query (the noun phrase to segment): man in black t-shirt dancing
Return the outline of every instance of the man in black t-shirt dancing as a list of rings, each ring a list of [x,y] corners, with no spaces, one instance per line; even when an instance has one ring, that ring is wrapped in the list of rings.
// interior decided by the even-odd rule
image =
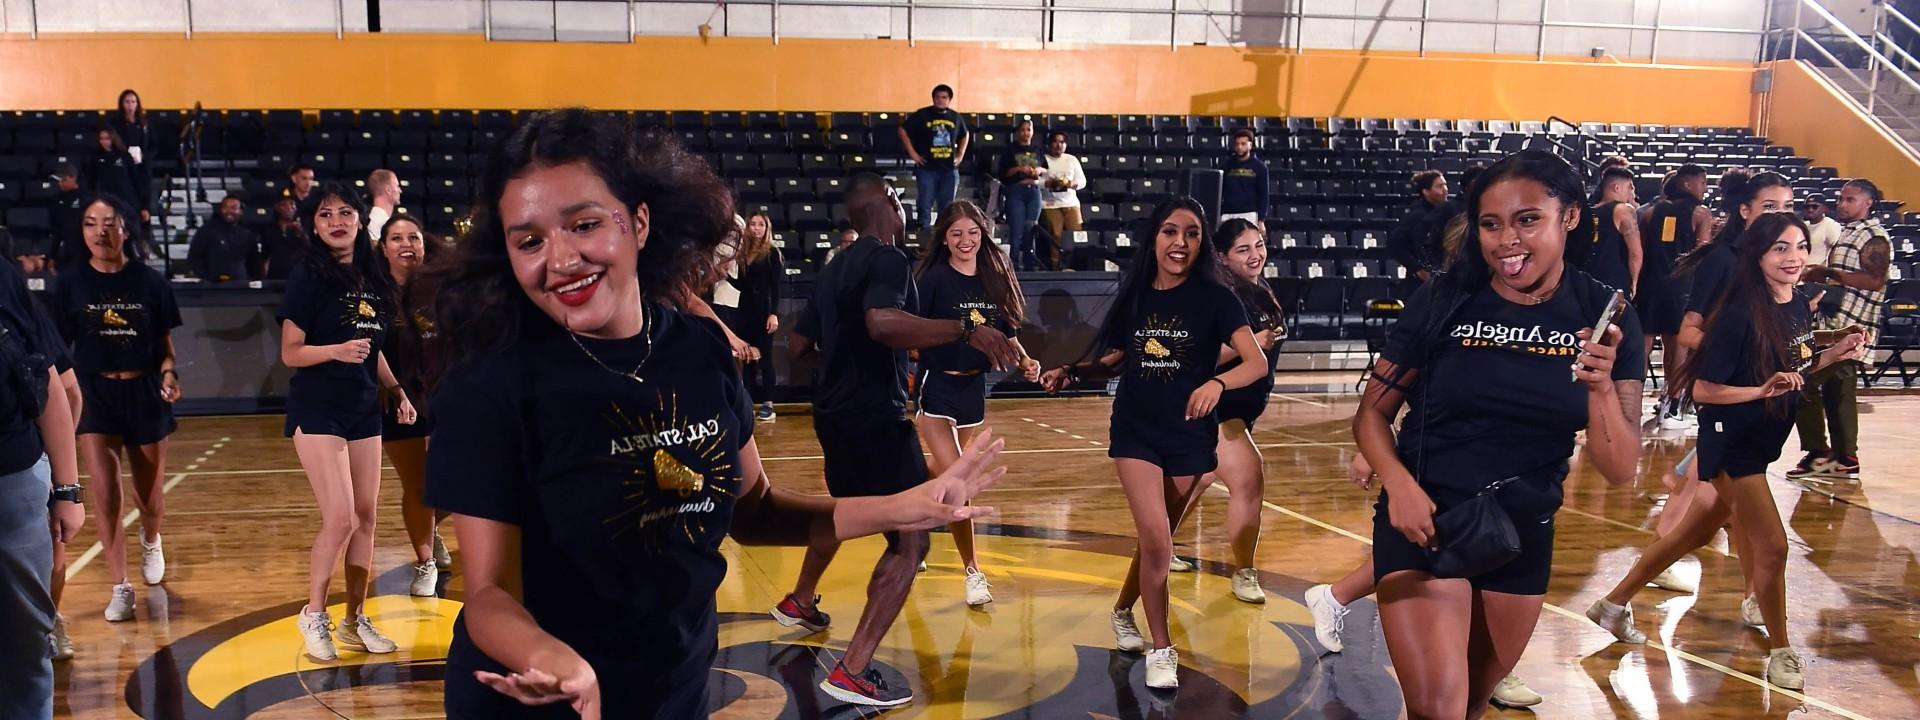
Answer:
[[[915,427],[906,414],[907,351],[963,342],[987,354],[997,370],[1018,366],[1021,354],[1005,335],[988,325],[918,317],[904,309],[918,306],[909,260],[896,244],[903,234],[905,216],[895,190],[880,176],[865,173],[850,180],[845,195],[850,220],[861,236],[820,272],[812,299],[796,326],[789,348],[801,354],[816,346],[823,358],[821,379],[814,400],[814,426],[824,454],[827,488],[834,497],[887,495],[916,486],[927,479],[927,468]],[[897,617],[929,545],[927,532],[887,533],[888,546],[872,573],[866,608],[844,655],[820,687],[835,699],[862,705],[895,706],[912,700],[905,687],[893,688],[869,662],[878,643]],[[771,611],[777,622],[818,632],[828,627],[831,619],[817,608],[816,585],[838,549],[837,541],[809,546],[795,589]]]

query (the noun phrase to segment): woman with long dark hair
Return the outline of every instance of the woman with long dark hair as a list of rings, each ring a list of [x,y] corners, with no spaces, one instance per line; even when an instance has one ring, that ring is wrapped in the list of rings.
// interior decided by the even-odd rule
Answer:
[[[1769,681],[1782,688],[1803,689],[1803,661],[1792,648],[1786,620],[1786,533],[1766,477],[1766,467],[1777,459],[1792,427],[1800,390],[1807,375],[1835,362],[1856,359],[1866,352],[1864,333],[1848,334],[1823,351],[1815,352],[1809,297],[1794,289],[1809,261],[1808,227],[1789,212],[1771,212],[1749,219],[1737,246],[1739,251],[1725,292],[1710,308],[1701,350],[1676,372],[1674,381],[1702,406],[1697,475],[1715,488],[1715,497],[1691,501],[1680,526],[1648,546],[1625,577],[1587,610],[1587,616],[1624,643],[1643,644],[1646,636],[1634,627],[1629,601],[1650,579],[1684,555],[1706,544],[1730,519],[1744,540],[1739,548],[1751,583],[1767,630]]]
[[[472,229],[437,270],[435,368],[448,368],[433,388],[437,428],[428,467],[428,504],[451,513],[462,552],[465,599],[448,654],[444,704],[451,717],[529,716],[524,705],[557,705],[537,716],[703,717],[717,641],[716,590],[727,571],[719,543],[804,545],[813,536],[849,538],[886,531],[927,528],[992,512],[963,505],[1004,471],[989,471],[1002,444],[981,436],[946,474],[900,494],[839,500],[798,496],[769,485],[752,434],[754,419],[728,343],[717,324],[675,309],[689,276],[735,233],[729,189],[704,162],[658,132],[637,134],[620,119],[577,108],[535,115],[502,142],[486,164]]]
[[[1167,620],[1169,558],[1172,553],[1172,535],[1190,499],[1202,488],[1201,478],[1218,467],[1215,452],[1220,425],[1216,409],[1223,393],[1255,383],[1268,365],[1239,301],[1221,279],[1220,263],[1206,243],[1203,207],[1190,197],[1163,202],[1149,218],[1154,240],[1150,251],[1136,254],[1120,285],[1108,315],[1082,361],[1049,370],[1040,381],[1049,392],[1056,392],[1085,377],[1121,376],[1112,412],[1109,450],[1135,522],[1139,545],[1111,617],[1118,648],[1131,653],[1149,649],[1133,618],[1134,599],[1144,600],[1151,642],[1145,683],[1152,688],[1177,688],[1178,655],[1172,645]],[[1217,371],[1222,345],[1232,347],[1243,363],[1224,373]]]
[[[288,393],[285,435],[291,438],[318,505],[322,520],[310,555],[308,604],[299,612],[298,625],[309,657],[330,662],[338,657],[327,600],[334,566],[345,556],[346,603],[338,635],[339,643],[375,654],[393,652],[398,646],[377,630],[362,611],[370,586],[374,531],[381,471],[382,391],[392,398],[399,424],[415,423],[417,414],[381,350],[394,310],[392,280],[365,232],[365,209],[355,191],[331,182],[315,190],[307,206],[310,235],[306,258],[288,281],[276,318],[281,322],[281,361],[294,370]]]
[[[943,320],[964,320],[979,326],[991,326],[1011,338],[1023,361],[1021,370],[1030,382],[1038,380],[1038,366],[1019,345],[1016,335],[1025,318],[1024,299],[1011,262],[991,236],[992,224],[981,209],[969,200],[958,200],[940,212],[930,248],[915,271],[922,317]],[[920,351],[916,429],[931,456],[930,471],[937,475],[956,461],[963,449],[985,430],[986,373],[993,368],[987,356],[962,341]],[[979,607],[992,601],[989,583],[978,565],[972,521],[968,520],[948,524],[963,566],[966,604]]]
[[[1415,294],[1390,334],[1353,421],[1355,440],[1384,487],[1375,507],[1374,554],[1382,627],[1411,718],[1462,718],[1484,705],[1525,648],[1539,615],[1552,567],[1553,525],[1577,432],[1585,428],[1591,462],[1610,484],[1631,482],[1639,455],[1640,334],[1633,316],[1620,312],[1602,339],[1591,328],[1613,291],[1565,262],[1566,237],[1579,226],[1584,183],[1566,162],[1548,152],[1524,151],[1499,160],[1476,179],[1467,193],[1468,235],[1451,267]],[[1485,493],[1496,493],[1490,513],[1502,513],[1518,532],[1519,554],[1502,562],[1467,564],[1437,560],[1473,550],[1435,532],[1439,517]],[[1409,409],[1396,436],[1392,424],[1403,404]]]
[[[779,328],[778,306],[785,277],[785,269],[780,249],[773,244],[770,216],[762,211],[748,216],[735,263],[737,275],[733,282],[739,292],[737,320],[725,320],[744,340],[757,349],[759,358],[743,370],[751,400],[758,405],[756,420],[770,423],[776,419],[771,400],[775,382],[775,369],[773,364],[772,337]]]
[[[161,583],[166,571],[160,533],[165,515],[163,484],[167,439],[176,426],[171,406],[180,396],[171,331],[182,323],[171,288],[162,274],[129,256],[128,208],[113,196],[98,196],[83,205],[82,240],[91,258],[64,271],[52,294],[50,310],[62,338],[69,343],[85,406],[76,432],[80,453],[91,478],[91,507],[112,582],[111,597],[104,614],[109,622],[129,621],[134,615],[134,590],[127,577],[127,534],[121,522],[126,500],[119,480],[123,452],[134,487],[134,501],[141,519],[142,579],[149,585]]]
[[[138,163],[144,165],[150,148],[150,129],[142,99],[136,91],[129,88],[122,91],[117,97],[115,108],[108,113],[107,125],[118,134],[131,157]]]
[[[81,165],[80,182],[83,189],[93,194],[112,196],[137,213],[141,226],[128,228],[133,231],[129,236],[137,241],[145,236],[141,230],[150,216],[150,177],[145,166],[132,157],[120,135],[110,127],[102,126],[97,130],[95,152]]]
[[[1284,311],[1264,279],[1267,256],[1266,236],[1254,223],[1238,218],[1225,220],[1212,236],[1211,247],[1223,263],[1223,277],[1245,310],[1257,344],[1265,354],[1265,373],[1252,384],[1223,393],[1216,412],[1220,420],[1215,478],[1225,485],[1230,494],[1227,515],[1227,530],[1236,570],[1231,579],[1232,595],[1247,603],[1263,603],[1265,598],[1254,563],[1264,488],[1263,460],[1251,437],[1253,427],[1266,408],[1273,385],[1273,375],[1278,359],[1276,345],[1286,334]],[[1231,347],[1222,346],[1220,371],[1232,370],[1244,361]]]
[[[1699,246],[1678,261],[1675,272],[1691,276],[1691,286],[1679,335],[1679,343],[1691,350],[1700,346],[1707,311],[1717,303],[1736,270],[1747,225],[1764,214],[1791,210],[1793,202],[1792,182],[1781,174],[1770,171],[1755,172],[1742,168],[1734,168],[1722,173],[1719,186],[1718,210],[1725,213],[1727,221],[1709,243]],[[1684,391],[1684,386],[1673,386]]]
[[[431,305],[432,290],[415,281],[424,266],[437,256],[442,241],[425,231],[423,222],[403,211],[388,217],[376,242],[394,286],[394,304],[389,331],[385,334],[382,352],[399,387],[415,408],[416,420],[405,424],[398,418],[398,395],[383,396],[382,447],[392,462],[402,487],[402,518],[415,559],[409,594],[422,597],[434,596],[438,587],[439,571],[451,568],[451,558],[438,531],[439,516],[425,503],[425,469],[429,440],[433,427],[424,379],[424,345],[436,336]]]

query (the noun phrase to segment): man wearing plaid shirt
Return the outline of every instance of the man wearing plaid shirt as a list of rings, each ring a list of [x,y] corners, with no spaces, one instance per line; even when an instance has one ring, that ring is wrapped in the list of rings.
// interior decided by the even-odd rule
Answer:
[[[1891,245],[1888,233],[1871,213],[1874,204],[1884,199],[1880,190],[1868,179],[1854,179],[1846,183],[1834,211],[1844,226],[1837,242],[1830,249],[1825,266],[1810,266],[1803,276],[1807,282],[1830,284],[1841,295],[1837,312],[1819,318],[1820,328],[1833,330],[1856,326],[1866,329],[1869,346],[1876,336],[1889,276]],[[1837,362],[1810,376],[1803,390],[1796,425],[1805,456],[1788,474],[1790,478],[1811,476],[1857,477],[1860,470],[1857,445],[1858,436],[1857,379],[1860,366],[1857,362]]]

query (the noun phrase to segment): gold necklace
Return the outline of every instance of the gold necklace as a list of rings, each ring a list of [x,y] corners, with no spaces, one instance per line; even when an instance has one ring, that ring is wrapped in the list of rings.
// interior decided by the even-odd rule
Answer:
[[[639,371],[650,358],[653,345],[650,333],[650,324],[647,304],[642,303],[642,323],[641,334],[644,339],[645,349],[643,356],[631,371],[625,372],[615,370],[595,355],[580,341],[579,336],[569,330],[567,334],[585,356],[608,372],[644,384],[645,380],[639,375]]]

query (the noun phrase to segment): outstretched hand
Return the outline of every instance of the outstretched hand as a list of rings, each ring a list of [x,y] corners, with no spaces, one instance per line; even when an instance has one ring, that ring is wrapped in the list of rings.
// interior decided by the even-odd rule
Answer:
[[[994,514],[994,508],[968,505],[973,498],[1004,476],[1006,468],[998,464],[999,455],[1004,448],[1004,441],[993,438],[992,430],[978,434],[954,464],[939,476],[919,486],[893,496],[895,530],[904,531],[925,530],[955,522]]]
[[[502,675],[481,671],[474,672],[476,679],[496,691],[526,705],[532,706],[566,702],[585,720],[597,720],[600,716],[600,702],[597,678],[589,666],[581,662],[578,668],[566,678],[560,678],[536,668],[529,668],[527,672]]]

